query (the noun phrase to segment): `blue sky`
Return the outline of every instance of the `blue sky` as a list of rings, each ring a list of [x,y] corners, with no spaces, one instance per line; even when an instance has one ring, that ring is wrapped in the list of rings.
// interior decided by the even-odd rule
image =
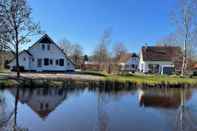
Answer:
[[[112,30],[112,43],[108,46],[112,47],[115,42],[123,42],[126,46],[130,52],[139,52],[141,46],[143,46],[146,42],[149,45],[153,45],[159,40],[174,31],[172,24],[170,20],[170,14],[172,9],[175,5],[175,0],[29,0],[29,3],[32,8],[32,14],[33,20],[40,23],[42,29],[48,34],[57,42],[64,38],[70,40],[71,42],[78,43],[82,46],[85,53],[90,54],[94,51],[96,45],[101,37],[104,30],[111,28]],[[37,39],[35,39],[31,42],[33,42]]]

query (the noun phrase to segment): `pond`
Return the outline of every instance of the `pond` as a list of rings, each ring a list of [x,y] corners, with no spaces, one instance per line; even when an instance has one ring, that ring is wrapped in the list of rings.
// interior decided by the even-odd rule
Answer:
[[[182,131],[180,130],[187,131],[197,130],[197,89],[158,89],[154,88],[144,89],[135,89],[124,91],[102,91],[85,88],[81,89],[57,88],[48,88],[37,88],[33,89],[27,88],[13,88],[0,90],[0,130],[4,130],[8,131],[15,127],[19,130],[38,131]]]

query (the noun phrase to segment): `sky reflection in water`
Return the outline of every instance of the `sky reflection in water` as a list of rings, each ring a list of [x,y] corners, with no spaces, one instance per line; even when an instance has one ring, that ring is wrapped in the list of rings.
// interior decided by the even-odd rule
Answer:
[[[148,131],[146,130],[154,131],[188,131],[197,130],[197,90],[193,89],[141,89],[128,91],[110,92],[91,91],[87,89],[81,90],[77,90],[61,88],[46,88],[28,89],[22,88],[18,89],[18,96],[17,93],[17,88],[0,90],[0,122],[1,130],[16,127],[19,129],[27,129],[30,131],[123,131]]]

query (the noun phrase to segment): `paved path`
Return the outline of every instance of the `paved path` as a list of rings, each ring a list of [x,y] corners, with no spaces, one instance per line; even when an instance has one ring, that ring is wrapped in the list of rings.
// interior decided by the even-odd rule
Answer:
[[[84,80],[103,80],[103,77],[90,75],[77,74],[73,74],[59,73],[21,73],[21,77],[23,78],[32,79],[51,79],[62,80],[69,79]],[[16,73],[12,73],[14,72],[8,74],[9,79],[10,78],[16,78]]]

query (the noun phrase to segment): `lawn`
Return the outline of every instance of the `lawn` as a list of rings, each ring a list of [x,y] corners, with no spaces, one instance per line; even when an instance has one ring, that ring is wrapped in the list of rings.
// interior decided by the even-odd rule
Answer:
[[[186,84],[197,85],[197,78],[190,78],[186,76],[187,77],[182,77],[174,75],[169,75],[171,76],[165,75],[154,75],[136,74],[127,74],[123,75],[107,74],[106,72],[90,71],[81,71],[83,72],[78,72],[78,74],[83,74],[90,75],[99,76],[104,78],[104,80],[115,81],[124,82],[128,81],[133,82],[139,84],[150,84],[152,85],[157,84],[161,84],[165,83],[170,84]]]
[[[144,84],[142,83],[149,84],[160,84],[164,83],[173,84],[188,84],[197,85],[197,78],[192,78],[186,77],[182,78],[179,76],[173,76],[157,75],[150,75],[134,74],[132,75],[109,75],[105,77],[106,80],[117,81],[126,82],[124,81],[129,81],[139,84]]]

